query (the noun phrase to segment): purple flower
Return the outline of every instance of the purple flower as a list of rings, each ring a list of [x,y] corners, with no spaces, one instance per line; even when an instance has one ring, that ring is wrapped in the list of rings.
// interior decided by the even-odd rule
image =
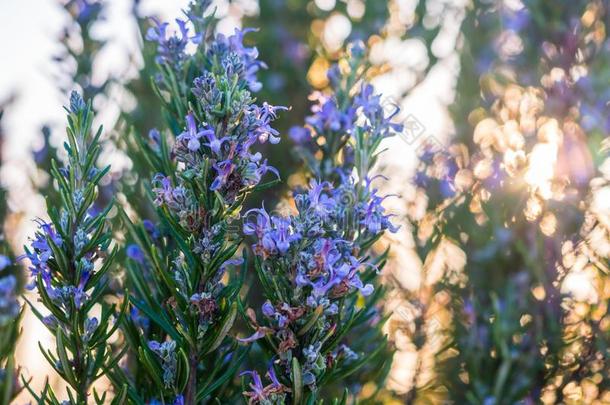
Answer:
[[[272,317],[275,313],[273,306],[269,300],[266,300],[262,307],[262,311],[264,315],[268,317]]]
[[[141,264],[143,264],[145,260],[145,256],[143,252],[140,247],[136,244],[129,244],[126,249],[126,253],[127,257]]]
[[[273,396],[278,403],[284,403],[283,397],[284,393],[289,391],[287,387],[280,383],[275,373],[272,362],[268,368],[266,375],[271,382],[269,385],[265,386],[264,387],[260,376],[257,371],[245,371],[240,374],[240,376],[245,376],[247,375],[251,377],[252,381],[249,385],[251,391],[247,391],[242,394],[250,399],[248,403],[252,405],[257,404],[264,404],[271,403],[270,400]]]
[[[231,203],[252,187],[256,186],[269,171],[279,177],[279,173],[263,159],[260,152],[254,152],[250,149],[257,143],[269,142],[275,144],[280,141],[279,132],[271,126],[280,111],[288,108],[264,103],[257,105],[246,87],[253,91],[260,89],[260,84],[256,78],[257,71],[265,65],[258,60],[258,51],[253,47],[248,47],[243,44],[244,35],[252,30],[237,31],[229,37],[219,34],[208,44],[206,53],[203,58],[192,58],[195,69],[201,72],[193,81],[190,90],[195,97],[197,104],[196,108],[185,117],[185,130],[177,136],[172,155],[179,164],[179,171],[188,172],[189,176],[204,177],[212,168],[213,179],[209,189],[220,194],[227,203]],[[174,190],[167,180],[159,179],[155,182],[156,204],[168,203]],[[157,27],[150,30],[148,38],[158,42],[161,50],[168,42],[166,29],[168,25],[157,22]],[[193,15],[195,28],[201,27],[200,21]],[[181,39],[186,37],[186,29],[182,29]]]
[[[272,383],[272,387],[277,388],[283,387],[283,386],[279,381],[276,375],[274,368],[272,364],[270,364],[269,368],[268,366],[267,376],[270,380]]]
[[[278,180],[280,177],[280,175],[276,168],[267,164],[267,160],[264,160],[260,165],[254,162],[248,163],[243,176],[245,185],[255,186],[259,183],[264,175],[269,172],[273,173]]]
[[[265,104],[261,107],[254,105],[245,106],[238,104],[238,110],[214,125],[198,125],[193,114],[189,113],[186,117],[186,130],[178,136],[174,149],[176,160],[184,164],[184,170],[191,170],[196,173],[200,173],[207,160],[216,172],[210,191],[219,191],[227,201],[231,201],[246,188],[257,185],[266,173],[273,172],[279,179],[279,173],[263,159],[259,152],[253,153],[249,149],[257,142],[262,143],[268,140],[272,143],[279,142],[278,132],[270,126],[271,121],[277,118],[277,111],[285,107],[275,107]],[[157,197],[156,201],[167,200],[171,189],[168,182],[160,178],[155,182],[159,185],[155,190]],[[197,86],[192,90],[197,96],[207,100],[208,92],[216,90],[198,87],[197,83],[206,83],[214,85],[215,81],[209,81],[203,77],[195,80]],[[202,145],[207,146],[210,152],[201,148]],[[218,119],[213,117],[211,123]],[[220,103],[221,99],[213,102]],[[205,105],[209,104],[206,100]]]
[[[289,317],[286,315],[291,311],[277,311],[268,299],[263,305],[262,308],[263,315],[264,315],[270,319],[274,320],[279,328],[283,328],[287,325],[289,321]],[[282,307],[290,308],[286,303],[282,303]]]
[[[266,400],[266,397],[260,376],[257,371],[245,371],[240,374],[240,376],[249,375],[252,379],[252,383],[248,384],[252,390],[252,391],[248,393],[244,393],[244,395],[247,395],[251,400],[262,401]]]
[[[338,203],[324,191],[332,191],[332,185],[328,182],[319,182],[315,180],[312,180],[307,194],[308,198],[308,208],[314,211],[316,215],[325,218],[334,210]]]
[[[250,336],[246,338],[237,338],[238,341],[244,343],[251,343],[257,340],[262,338],[267,335],[268,331],[267,329],[258,329],[255,333]]]
[[[338,65],[334,64],[328,69],[327,73],[327,77],[332,86],[339,86],[341,82],[341,78],[342,78],[340,69]]]
[[[403,127],[402,124],[392,122],[392,120],[400,110],[398,106],[395,106],[394,111],[387,115],[384,108],[381,104],[381,95],[375,95],[373,86],[369,84],[363,84],[359,93],[354,99],[354,105],[362,114],[365,118],[365,122],[363,126],[366,131],[370,132],[370,135],[373,139],[377,137],[386,137],[402,131]]]
[[[10,265],[11,265],[11,261],[7,256],[3,255],[0,254],[0,271],[3,270]]]
[[[265,143],[268,139],[271,144],[276,144],[280,142],[279,132],[271,127],[270,123],[276,119],[278,110],[288,110],[288,107],[268,105],[268,103],[264,102],[262,107],[254,106],[253,107],[258,120],[258,125],[254,132],[260,143]]]
[[[142,328],[143,330],[147,330],[150,324],[150,320],[145,316],[141,314],[139,310],[135,307],[132,307],[130,311],[130,315],[129,316],[136,326]]]
[[[300,240],[301,236],[294,228],[290,219],[281,217],[270,217],[263,208],[261,209],[252,209],[245,214],[245,217],[249,219],[255,213],[255,221],[250,221],[246,220],[242,229],[246,235],[256,235],[258,240],[253,246],[254,252],[259,255],[265,257],[278,254],[283,255],[288,251],[292,244]]]
[[[82,287],[77,287],[72,290],[72,294],[76,309],[80,309],[84,303],[88,298],[88,296],[84,291]]]
[[[374,87],[364,82],[354,96],[351,89],[345,89],[346,82],[351,82],[343,74],[337,64],[329,69],[328,75],[331,86],[337,90],[335,95],[326,95],[320,92],[313,93],[311,99],[315,102],[311,109],[312,114],[305,119],[306,126],[301,128],[296,127],[291,129],[289,135],[298,145],[304,145],[308,147],[298,149],[305,161],[311,166],[312,162],[319,160],[318,153],[322,151],[324,158],[319,167],[312,166],[315,175],[325,179],[337,174],[341,177],[349,177],[354,168],[355,160],[355,153],[353,149],[356,143],[361,143],[362,153],[371,153],[370,148],[376,149],[380,138],[391,136],[403,130],[403,125],[392,121],[400,109],[395,105],[392,111],[387,111],[386,105],[381,103],[381,96],[374,93]],[[359,44],[351,47],[358,58],[364,53]],[[341,153],[343,154],[342,164],[337,164],[331,160]],[[359,140],[349,138],[357,134]],[[360,173],[361,177],[365,177],[367,173]]]
[[[215,155],[220,156],[221,154],[221,150],[222,146],[224,143],[229,141],[230,139],[229,137],[225,137],[217,138],[213,130],[209,130],[206,134],[208,141],[205,145],[208,146]]]
[[[289,136],[292,141],[298,145],[302,145],[307,143],[312,140],[311,132],[308,128],[304,127],[296,126],[292,126],[289,131]]]
[[[387,229],[394,233],[399,229],[391,223],[390,219],[391,215],[385,214],[385,210],[381,203],[387,198],[394,195],[388,195],[381,198],[377,193],[377,189],[371,189],[371,183],[373,179],[367,179],[366,185],[366,189],[368,193],[368,201],[364,201],[358,205],[359,211],[360,223],[364,226],[369,233],[373,235],[377,235]]]
[[[366,47],[363,41],[361,40],[357,40],[348,44],[347,49],[349,55],[353,58],[360,58],[364,56],[366,52]]]
[[[53,315],[49,315],[42,318],[42,323],[49,328],[53,329],[57,327],[58,325],[58,319]]]
[[[189,150],[194,152],[200,149],[201,144],[199,140],[200,138],[205,136],[209,138],[210,136],[214,137],[214,131],[210,129],[198,130],[196,122],[194,117],[191,112],[186,115],[187,129],[177,137],[177,141],[186,143]],[[218,151],[220,146],[218,145]]]
[[[76,1],[71,1],[66,4],[66,7],[78,22],[83,26],[85,26],[94,21],[98,18],[98,16],[102,9],[102,5],[99,1],[81,0],[74,0]]]
[[[244,263],[244,259],[242,257],[238,257],[238,258],[229,259],[224,262],[220,267],[220,269],[219,269],[221,273],[225,271],[228,266],[239,266],[243,264]]]
[[[161,174],[157,174],[153,179],[152,183],[154,188],[152,190],[156,197],[154,201],[156,206],[160,206],[165,202],[170,201],[173,199],[171,183],[169,177],[164,176]]]
[[[291,228],[291,221],[285,218],[274,217],[272,221],[274,226],[275,230],[268,235],[273,242],[277,251],[281,254],[286,253],[289,248],[291,243],[300,240],[300,235],[293,232]]]
[[[322,303],[324,308],[332,312],[332,300],[357,291],[366,296],[373,292],[373,284],[364,284],[360,278],[360,269],[366,266],[352,253],[358,250],[358,245],[354,241],[342,238],[352,232],[359,234],[365,231],[375,236],[386,229],[395,230],[381,204],[384,199],[376,194],[377,190],[371,188],[371,181],[367,180],[364,193],[357,193],[349,179],[338,188],[333,188],[329,182],[312,181],[306,191],[297,193],[295,199],[299,215],[287,217],[277,216],[270,217],[263,208],[247,211],[243,230],[245,234],[255,236],[256,240],[252,247],[255,254],[262,258],[272,268],[282,268],[277,261],[284,260],[296,269],[291,281],[295,286],[305,290],[312,307],[316,307]],[[276,321],[282,328],[285,323],[271,302],[266,302],[262,309],[265,316]],[[350,216],[355,216],[356,221],[349,221]],[[291,249],[298,241],[298,249]]]
[[[31,275],[34,279],[31,284],[26,287],[32,290],[36,284],[35,278],[39,274],[50,277],[50,269],[47,263],[52,257],[53,253],[47,241],[52,241],[56,246],[61,247],[63,243],[63,241],[60,235],[56,233],[52,225],[40,219],[36,220],[38,224],[39,229],[35,234],[34,239],[31,238],[30,249],[26,248],[26,254],[20,257],[19,260],[26,258],[30,260],[30,267]]]
[[[154,128],[149,131],[148,136],[149,139],[152,144],[154,149],[158,150],[160,142],[161,142],[161,135],[158,129]]]
[[[240,30],[236,28],[233,35],[232,35],[227,39],[219,33],[217,37],[217,42],[226,44],[230,50],[240,58],[243,66],[241,73],[244,79],[248,84],[249,89],[254,92],[258,91],[262,88],[262,84],[257,80],[256,73],[262,68],[266,68],[266,66],[263,62],[258,60],[258,51],[256,47],[245,47],[243,44],[244,35],[250,32],[255,32],[255,29],[248,29]]]
[[[87,342],[90,340],[93,334],[99,325],[99,323],[98,318],[94,317],[92,318],[88,318],[86,319],[84,324],[85,328],[84,340]]]
[[[20,309],[17,299],[16,290],[17,283],[16,279],[13,275],[9,275],[0,279],[0,327],[6,325],[14,320],[18,316]]]
[[[316,95],[318,103],[312,107],[313,115],[306,118],[306,123],[316,130],[317,133],[322,133],[328,130],[333,131],[339,131],[347,133],[351,133],[351,127],[350,125],[354,117],[354,112],[351,108],[347,111],[343,112],[339,110],[334,99],[320,95]]]
[[[363,84],[359,93],[354,99],[354,104],[363,110],[366,115],[372,116],[379,112],[382,108],[380,104],[380,95],[374,95],[374,89],[372,85],[366,83]]]
[[[243,226],[243,230],[244,234],[249,235],[255,235],[259,239],[261,239],[267,230],[271,222],[269,215],[267,213],[264,208],[258,209],[252,209],[246,212],[244,216],[247,218],[251,216],[249,215],[252,213],[256,214],[255,222],[249,222],[245,221]]]
[[[83,257],[80,261],[80,268],[81,270],[78,284],[78,288],[85,289],[87,283],[90,279],[93,272],[94,266],[93,262]]]
[[[142,222],[146,231],[153,240],[157,239],[161,236],[159,230],[151,220],[146,219]]]
[[[216,171],[217,175],[210,187],[210,190],[214,191],[218,190],[227,184],[228,179],[231,174],[234,170],[236,166],[230,160],[226,160],[215,164],[213,166]]]
[[[174,188],[171,185],[170,177],[166,177],[161,174],[156,174],[152,182],[153,188],[153,192],[155,195],[154,203],[158,206],[165,204],[170,208],[176,211],[180,211],[186,208],[189,204],[189,196],[187,191],[184,187],[180,186]]]
[[[170,23],[165,22],[161,23],[157,19],[153,18],[155,26],[149,28],[146,35],[146,39],[150,41],[157,42],[157,51],[156,62],[160,64],[167,63],[175,68],[179,68],[186,57],[185,52],[185,48],[188,43],[188,30],[184,21],[176,19],[180,32],[180,36],[176,33],[168,37],[167,29]]]

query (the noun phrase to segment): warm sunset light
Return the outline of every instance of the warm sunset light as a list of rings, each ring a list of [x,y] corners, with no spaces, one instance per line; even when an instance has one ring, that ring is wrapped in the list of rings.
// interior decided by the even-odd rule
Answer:
[[[610,1],[485,0],[21,0],[0,2],[0,47],[3,56],[0,80],[0,405],[191,405],[210,404],[279,405],[610,405]]]

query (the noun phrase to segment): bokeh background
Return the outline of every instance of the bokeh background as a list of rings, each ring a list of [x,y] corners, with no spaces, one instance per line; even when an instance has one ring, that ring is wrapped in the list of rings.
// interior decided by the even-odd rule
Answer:
[[[609,43],[606,34],[609,13],[607,1],[560,2],[520,0],[247,0],[217,2],[220,32],[231,33],[234,27],[253,26],[260,30],[251,35],[269,69],[261,75],[265,86],[259,97],[274,104],[293,107],[278,123],[284,135],[308,115],[308,92],[327,88],[326,69],[337,59],[348,40],[361,39],[370,46],[372,83],[388,104],[402,107],[397,119],[405,124],[405,135],[388,140],[378,171],[388,177],[383,192],[397,196],[385,202],[402,228],[382,243],[392,245],[391,261],[384,276],[390,288],[384,304],[390,317],[386,329],[397,350],[387,386],[387,403],[438,403],[449,398],[457,403],[575,403],[609,403],[607,351],[610,320],[606,313],[610,290],[608,271],[610,211],[610,164],[607,158],[608,101],[610,97]],[[120,142],[129,127],[146,134],[160,119],[149,85],[151,53],[142,38],[150,17],[178,18],[187,1],[145,0],[102,0],[94,16],[82,14],[84,1],[0,0],[0,48],[2,56],[0,82],[2,149],[1,185],[6,191],[5,239],[17,256],[36,225],[28,219],[44,215],[44,196],[52,192],[43,169],[54,148],[61,155],[63,112],[69,90],[76,88],[93,98],[99,124],[103,124],[110,137],[102,160],[112,164],[112,178],[120,183],[133,167]],[[37,388],[51,372],[36,348],[52,337],[27,313],[18,347],[18,362]],[[302,181],[298,160],[290,155],[291,143],[286,135],[282,147],[269,157],[287,181],[264,197],[280,203],[288,197],[287,188]],[[119,186],[108,189],[121,200],[129,194]]]

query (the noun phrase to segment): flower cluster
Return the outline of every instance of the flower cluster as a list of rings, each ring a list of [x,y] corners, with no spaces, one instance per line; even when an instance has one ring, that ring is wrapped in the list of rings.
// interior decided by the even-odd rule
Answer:
[[[253,153],[250,148],[255,144],[269,141],[276,144],[279,140],[278,132],[269,125],[277,116],[277,111],[284,107],[274,107],[265,103],[260,107],[254,104],[246,90],[232,94],[242,100],[233,100],[230,105],[219,104],[228,114],[220,116],[214,112],[203,111],[203,117],[198,121],[191,112],[185,117],[186,128],[176,139],[173,150],[178,163],[183,165],[184,171],[190,175],[203,177],[211,169],[210,191],[219,191],[227,202],[232,202],[246,189],[258,185],[265,173],[272,172],[279,178],[278,170],[268,165],[259,152]],[[159,178],[165,195],[169,190],[179,199],[185,197],[182,189],[172,190],[166,179]],[[199,93],[195,87],[194,93],[204,99],[210,93],[221,91],[212,83],[210,88]],[[204,109],[208,106],[207,102],[201,102]],[[199,84],[196,78],[195,85]]]
[[[38,230],[30,241],[30,247],[25,247],[26,254],[19,259],[28,259],[30,263],[29,269],[33,281],[27,286],[30,290],[36,288],[39,275],[46,293],[53,303],[67,312],[80,309],[88,298],[86,291],[87,284],[93,272],[94,264],[97,258],[95,250],[85,251],[85,247],[89,244],[90,237],[83,227],[77,227],[73,237],[74,251],[78,258],[76,265],[79,274],[78,281],[75,285],[58,283],[54,282],[50,264],[57,261],[55,254],[59,253],[59,249],[66,248],[62,236],[69,234],[68,211],[63,211],[60,221],[61,232],[57,232],[52,223],[47,223],[40,219],[35,220],[38,224]],[[95,217],[86,212],[83,219],[86,223],[92,221]],[[80,208],[78,201],[75,196],[75,205]],[[79,191],[74,196],[83,195]],[[78,106],[72,108],[83,108]]]
[[[155,60],[160,65],[168,65],[176,70],[180,70],[185,62],[192,57],[185,51],[190,42],[197,47],[206,45],[206,33],[209,23],[203,15],[210,5],[211,1],[203,0],[192,2],[185,14],[187,19],[175,19],[179,30],[172,33],[168,32],[169,23],[153,19],[154,26],[150,27],[146,35],[146,39],[157,43],[157,52]],[[228,76],[237,75],[248,84],[249,90],[257,92],[262,86],[256,76],[257,72],[266,66],[263,62],[258,60],[258,50],[254,47],[248,47],[243,44],[244,35],[255,30],[247,29],[243,31],[236,29],[234,35],[228,36],[218,33],[209,46],[205,54],[205,58],[213,63],[216,68],[215,73],[224,74],[221,68],[226,68]],[[187,22],[192,23],[195,29],[195,34],[190,37]]]
[[[357,292],[366,297],[373,293],[374,284],[362,282],[362,275],[369,277],[379,269],[359,255],[360,246],[349,236],[354,232],[375,237],[387,229],[393,229],[388,216],[380,205],[381,198],[377,197],[365,202],[356,202],[355,189],[344,186],[334,189],[330,183],[312,181],[308,190],[295,193],[295,199],[298,213],[291,216],[271,216],[263,209],[254,209],[247,212],[243,231],[247,235],[252,235],[255,239],[252,249],[259,259],[260,270],[268,277],[280,279],[283,287],[277,294],[282,300],[266,300],[262,307],[264,322],[260,325],[251,317],[256,329],[255,335],[241,341],[248,342],[270,335],[277,344],[277,354],[280,360],[285,362],[293,356],[293,351],[302,351],[305,360],[303,364],[303,382],[315,391],[317,380],[326,369],[326,365],[342,360],[351,360],[357,356],[348,348],[331,352],[323,356],[320,352],[323,341],[322,336],[308,342],[307,346],[302,346],[298,335],[315,325],[322,330],[336,330],[342,302]]]
[[[30,241],[31,250],[26,247],[26,256],[30,262],[30,271],[33,278],[32,283],[27,287],[31,289],[35,288],[35,283],[36,277],[40,274],[47,285],[50,288],[49,282],[51,273],[47,262],[52,258],[53,252],[48,243],[61,247],[63,241],[61,236],[56,233],[51,224],[47,223],[39,219],[37,221],[39,230]]]
[[[174,64],[184,60],[198,65],[199,76],[193,77],[188,94],[176,93],[176,104],[183,103],[189,106],[189,111],[180,116],[184,130],[177,134],[173,147],[173,154],[180,170],[187,176],[200,178],[206,181],[210,190],[221,194],[229,205],[244,192],[259,184],[264,175],[270,172],[279,175],[258,152],[253,152],[252,147],[256,144],[279,142],[278,131],[270,126],[277,117],[278,111],[287,108],[272,106],[266,103],[256,104],[250,92],[261,88],[256,79],[256,72],[265,65],[257,59],[257,49],[243,46],[243,35],[249,31],[237,31],[228,38],[219,33],[209,45],[200,43],[200,35],[190,39],[200,46],[206,45],[205,58],[199,63],[196,55],[186,55],[182,46],[169,47],[169,43],[179,42],[165,39],[165,29],[158,28],[159,33],[148,37],[158,40],[158,45],[162,50],[160,63],[167,63],[169,49],[180,48],[177,56],[170,57]],[[161,174],[155,180],[158,205],[162,200],[161,192],[169,204],[191,204],[182,185],[171,186],[169,178]],[[185,30],[180,41],[188,41]],[[179,22],[180,26],[184,28],[184,22]],[[182,109],[177,109],[176,114],[181,113]]]
[[[381,140],[402,131],[403,126],[394,120],[399,111],[398,107],[382,99],[380,95],[374,93],[373,86],[361,80],[364,73],[363,68],[365,57],[364,44],[357,42],[350,45],[344,63],[332,65],[327,74],[333,92],[329,94],[315,92],[310,98],[315,102],[311,109],[313,114],[305,119],[306,126],[301,127],[297,126],[290,129],[289,136],[297,146],[300,155],[314,176],[321,179],[337,179],[337,177],[349,177],[361,157],[373,158],[370,149],[376,149]],[[374,162],[359,162],[367,164],[367,167],[357,167],[360,172],[368,172]],[[371,145],[360,145],[356,143],[365,139]],[[359,149],[361,156],[354,152]]]
[[[266,261],[281,261],[293,267],[294,283],[298,290],[295,295],[300,296],[300,289],[311,290],[306,301],[314,308],[330,296],[336,299],[355,289],[368,296],[372,291],[372,284],[363,285],[358,275],[358,270],[363,265],[354,255],[354,242],[346,238],[347,232],[359,228],[374,235],[392,226],[380,203],[382,199],[376,198],[366,203],[354,203],[355,198],[353,191],[344,187],[334,189],[330,183],[312,181],[309,190],[294,195],[299,214],[289,217],[271,216],[263,209],[255,209],[248,212],[255,217],[244,224],[244,234],[256,236],[256,242],[253,246],[254,253]]]
[[[31,289],[35,289],[38,275],[40,274],[47,296],[59,307],[70,313],[73,303],[76,310],[80,309],[88,297],[85,291],[85,287],[93,272],[95,251],[82,252],[89,241],[89,235],[81,228],[77,229],[73,238],[75,251],[80,257],[77,263],[80,275],[77,285],[57,285],[52,282],[53,277],[49,263],[55,260],[54,250],[63,248],[63,240],[61,234],[54,230],[54,225],[38,219],[38,230],[30,241],[30,248],[26,247],[26,254],[22,257],[28,259],[30,263],[30,274],[33,280],[27,287]],[[63,220],[60,225],[65,236],[69,231],[68,224]],[[63,217],[66,221],[67,211],[63,211]],[[84,219],[89,222],[92,218],[87,215]]]
[[[376,319],[375,277],[380,269],[383,258],[371,258],[368,248],[387,230],[396,231],[382,205],[383,199],[373,185],[375,178],[369,175],[375,160],[381,140],[401,130],[401,125],[393,122],[397,109],[387,112],[370,85],[361,81],[364,49],[360,43],[350,46],[348,70],[342,73],[336,65],[328,73],[334,93],[328,95],[316,94],[313,115],[307,118],[305,127],[296,127],[291,130],[291,138],[297,143],[314,179],[307,188],[297,190],[294,194],[296,213],[290,216],[270,215],[264,208],[249,210],[242,232],[254,238],[253,250],[256,256],[256,267],[266,298],[258,318],[251,308],[247,314],[255,334],[241,341],[248,342],[262,339],[272,347],[269,354],[280,371],[278,383],[293,387],[290,392],[282,390],[282,395],[288,395],[298,404],[302,395],[314,399],[335,373],[351,371],[367,360],[374,368],[375,356],[385,347],[381,332],[365,339],[343,340],[343,336],[355,334],[359,327],[375,330],[379,325],[373,321],[369,324],[365,319]],[[279,385],[274,382],[263,390],[259,375],[251,371],[252,391],[244,393],[252,403],[274,403],[271,395]]]

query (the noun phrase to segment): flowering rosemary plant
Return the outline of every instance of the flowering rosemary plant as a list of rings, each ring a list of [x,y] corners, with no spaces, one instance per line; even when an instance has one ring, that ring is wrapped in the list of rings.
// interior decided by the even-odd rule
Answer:
[[[106,374],[109,368],[115,367],[123,354],[111,351],[108,341],[114,334],[126,309],[126,300],[120,309],[106,301],[105,295],[109,281],[108,272],[114,265],[115,248],[111,248],[111,239],[106,219],[112,205],[99,209],[96,205],[97,190],[102,179],[110,168],[98,169],[96,165],[101,150],[100,139],[102,128],[93,134],[91,129],[93,117],[90,103],[86,104],[80,95],[73,91],[68,109],[67,141],[64,145],[68,155],[67,165],[60,168],[54,161],[51,174],[56,182],[61,200],[61,206],[55,206],[49,201],[47,211],[51,222],[37,220],[39,227],[23,257],[29,259],[32,282],[28,287],[37,290],[39,300],[49,314],[44,314],[28,301],[34,313],[55,337],[55,349],[40,348],[48,362],[67,384],[67,400],[61,401],[48,382],[42,392],[37,395],[24,379],[26,386],[39,404],[70,404],[107,403],[107,392],[100,392],[93,387],[94,382]],[[118,391],[111,402],[120,405],[124,399],[124,391]]]
[[[312,116],[307,118],[305,127],[292,129],[291,136],[298,144],[313,177],[309,187],[295,192],[296,213],[288,216],[268,214],[264,208],[248,211],[243,233],[254,238],[255,267],[266,299],[258,316],[251,308],[246,312],[255,333],[244,341],[258,341],[267,354],[268,366],[266,373],[269,382],[265,385],[257,370],[245,372],[250,378],[249,390],[244,393],[251,404],[313,404],[328,400],[346,404],[349,397],[355,397],[364,381],[383,380],[389,366],[386,339],[381,330],[383,319],[377,304],[382,291],[376,279],[385,261],[387,252],[377,256],[370,248],[392,225],[381,204],[383,199],[373,187],[370,172],[378,155],[380,140],[402,129],[399,125],[391,122],[392,114],[386,114],[379,96],[373,94],[372,86],[363,81],[365,49],[361,43],[350,46],[344,72],[335,64],[328,73],[333,92],[327,95],[317,94]]]
[[[13,265],[11,259],[7,256],[0,254],[0,404],[8,405],[19,391],[18,378],[18,370],[15,364],[15,360],[14,353],[20,330],[21,309],[17,299],[17,279],[11,272]]]
[[[19,268],[14,265],[13,255],[10,246],[3,233],[4,225],[8,211],[7,203],[8,191],[0,185],[0,404],[8,405],[20,390],[18,379],[19,369],[16,365],[14,353],[16,344],[20,333],[20,324],[21,314],[20,305],[17,299],[19,291],[17,279]],[[4,137],[2,125],[0,125],[0,145]],[[3,112],[0,104],[0,124],[2,124]],[[3,164],[2,156],[0,152],[0,164]]]
[[[237,31],[229,37],[210,34],[214,16],[203,17],[210,2],[193,2],[185,13],[196,32],[191,36],[184,20],[177,20],[178,32],[171,35],[169,23],[156,22],[146,37],[157,43],[155,88],[164,107],[167,130],[152,130],[147,142],[137,137],[144,158],[149,164],[151,182],[148,192],[155,219],[131,220],[126,214],[122,215],[129,230],[128,257],[128,282],[134,287],[131,299],[133,306],[132,316],[125,324],[125,333],[130,346],[137,349],[132,364],[114,376],[115,385],[126,379],[130,384],[129,397],[135,402],[201,404],[217,398],[231,398],[240,392],[231,389],[231,383],[249,349],[228,335],[238,314],[238,296],[245,273],[235,271],[245,261],[237,252],[241,243],[239,228],[231,224],[239,216],[247,193],[266,187],[261,181],[268,173],[277,175],[277,171],[252,149],[255,144],[280,141],[271,125],[280,108],[256,102],[251,92],[261,89],[255,74],[263,65],[257,58],[257,50],[243,45],[244,32]],[[188,44],[196,48],[194,53],[185,52]]]

